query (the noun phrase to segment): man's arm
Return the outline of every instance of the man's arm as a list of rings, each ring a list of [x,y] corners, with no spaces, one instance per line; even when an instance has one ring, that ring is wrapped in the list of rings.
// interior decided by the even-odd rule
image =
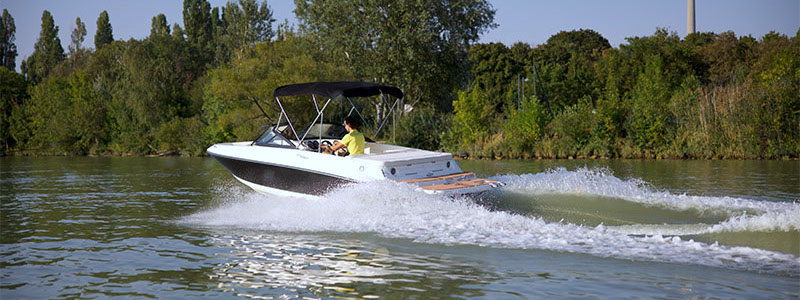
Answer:
[[[346,146],[338,141],[334,141],[333,145],[331,147],[327,147],[332,151],[336,151]]]

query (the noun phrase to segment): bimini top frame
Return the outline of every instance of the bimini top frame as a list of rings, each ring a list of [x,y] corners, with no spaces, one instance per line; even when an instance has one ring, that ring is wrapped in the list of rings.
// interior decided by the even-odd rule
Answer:
[[[403,98],[403,94],[401,90],[395,87],[365,82],[316,82],[312,83],[306,83],[287,85],[279,87],[274,91],[274,97],[301,95],[316,95],[323,96],[330,99],[335,99],[340,96],[347,97],[365,97],[386,94],[394,96],[396,98]]]
[[[295,137],[298,139],[298,144],[301,145],[311,127],[301,136],[296,131],[280,100],[281,96],[311,95],[317,112],[317,115],[311,124],[316,123],[318,119],[322,125],[323,121],[323,113],[328,104],[334,99],[339,97],[343,97],[348,100],[352,107],[348,115],[355,111],[374,136],[382,129],[388,119],[383,120],[377,130],[373,131],[363,116],[355,105],[350,99],[352,97],[366,97],[380,95],[381,101],[390,107],[389,114],[393,112],[399,101],[404,95],[400,89],[395,87],[366,82],[349,81],[351,82],[318,82],[287,85],[276,88],[273,94],[279,106],[281,112],[278,118],[278,125],[284,116]],[[321,96],[329,99],[320,107],[318,102],[315,96]],[[396,98],[394,102],[390,106],[386,99],[385,95],[390,95]]]

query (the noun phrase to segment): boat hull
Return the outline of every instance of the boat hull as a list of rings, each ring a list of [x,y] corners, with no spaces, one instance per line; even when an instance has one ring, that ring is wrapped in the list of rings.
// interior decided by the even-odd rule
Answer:
[[[300,194],[317,196],[322,195],[332,188],[340,185],[354,182],[354,181],[321,173],[268,163],[228,157],[220,155],[211,155],[239,180],[251,187],[261,192],[273,194],[280,194],[285,191],[294,194]]]
[[[344,157],[339,157],[316,152],[284,147],[253,146],[251,142],[220,143],[212,146],[206,151],[235,176],[235,178],[258,192],[280,196],[292,196],[311,197],[322,196],[332,189],[346,184],[387,180],[418,186],[420,191],[431,194],[453,195],[478,194],[504,185],[496,180],[477,178],[474,173],[462,171],[450,154],[372,143],[368,144],[378,153]]]

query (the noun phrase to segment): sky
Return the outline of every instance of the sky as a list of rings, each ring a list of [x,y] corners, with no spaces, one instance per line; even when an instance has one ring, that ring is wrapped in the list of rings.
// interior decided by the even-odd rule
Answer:
[[[533,46],[545,43],[550,36],[564,30],[592,29],[604,36],[615,47],[625,43],[625,37],[653,35],[657,28],[664,28],[682,37],[686,35],[687,0],[567,0],[545,1],[523,0],[489,0],[496,11],[495,22],[498,26],[484,33],[479,42],[501,42],[508,45],[518,42],[524,42]],[[42,10],[50,10],[59,29],[59,36],[65,52],[71,42],[70,34],[75,27],[75,18],[79,16],[86,25],[87,35],[83,45],[93,47],[97,16],[107,9],[115,40],[142,39],[149,35],[152,17],[164,12],[168,22],[182,24],[182,0],[70,0],[0,0],[0,9],[7,9],[14,19],[16,27],[16,44],[18,49],[17,66],[18,71],[22,60],[31,55],[40,31]],[[758,39],[772,30],[788,36],[794,36],[800,27],[800,0],[696,0],[696,30],[703,32],[716,32],[733,31],[737,36],[750,35]],[[296,24],[293,0],[267,0],[277,24],[286,20],[291,24]],[[212,7],[223,6],[229,0],[210,0]]]

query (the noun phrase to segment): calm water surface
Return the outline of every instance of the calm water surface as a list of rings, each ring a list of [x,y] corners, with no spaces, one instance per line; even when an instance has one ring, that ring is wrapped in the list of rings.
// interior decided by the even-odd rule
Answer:
[[[623,160],[493,161],[460,161],[461,168],[508,182],[504,189],[476,199],[451,199],[417,193],[410,187],[387,182],[351,185],[331,192],[318,201],[258,195],[237,182],[211,158],[6,158],[0,159],[0,298],[256,298],[260,299],[323,298],[484,298],[488,299],[569,298],[759,298],[790,299],[800,297],[800,161],[651,161]]]

